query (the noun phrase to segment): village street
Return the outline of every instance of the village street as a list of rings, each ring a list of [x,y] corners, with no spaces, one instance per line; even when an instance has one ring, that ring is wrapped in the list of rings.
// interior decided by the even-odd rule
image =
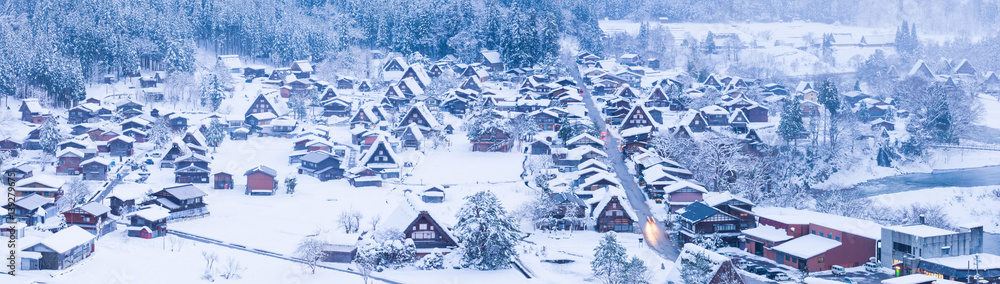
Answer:
[[[639,188],[630,174],[625,164],[619,147],[620,143],[617,137],[606,132],[603,136],[605,140],[605,153],[607,153],[615,173],[627,196],[632,207],[637,211],[639,222],[645,222],[641,225],[645,243],[668,260],[676,260],[679,255],[678,249],[673,245],[672,240],[667,237],[666,230],[662,223],[654,218],[646,202],[645,193]],[[602,131],[606,131],[606,126],[599,110],[594,104],[590,91],[586,86],[574,62],[566,62],[567,68],[577,83],[578,88],[583,91],[583,98],[590,117],[594,122],[596,127]]]

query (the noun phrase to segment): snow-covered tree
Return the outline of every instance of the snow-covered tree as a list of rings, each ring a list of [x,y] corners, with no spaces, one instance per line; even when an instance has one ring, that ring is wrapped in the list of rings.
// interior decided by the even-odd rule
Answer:
[[[63,212],[84,204],[93,192],[90,186],[79,177],[71,178],[71,181],[64,186],[64,191],[62,196],[58,201],[59,212]]]
[[[379,247],[372,239],[366,239],[359,242],[357,253],[353,261],[354,261],[356,267],[363,278],[365,284],[369,283],[371,273],[377,271],[382,271],[379,268]]]
[[[295,177],[290,176],[285,178],[284,182],[286,189],[286,193],[289,194],[293,194],[297,185],[297,178]]]
[[[323,258],[325,254],[323,250],[327,243],[316,238],[312,237],[306,237],[298,245],[295,252],[297,257],[305,261],[307,266],[310,268],[312,273],[315,274],[315,271],[318,264]]]
[[[222,75],[215,73],[205,73],[201,80],[201,86],[200,88],[202,105],[209,106],[212,111],[217,110],[226,96],[225,84],[222,78],[224,76],[228,76],[228,73]]]
[[[360,229],[360,221],[362,218],[362,214],[355,210],[341,212],[340,216],[337,221],[339,227],[343,229],[346,233],[350,234],[355,233]]]
[[[53,118],[43,122],[39,129],[39,142],[43,151],[48,154],[55,155],[58,149],[58,144],[62,142],[64,139],[58,128],[58,122]]]
[[[169,125],[169,121],[161,117],[154,121],[152,126],[149,132],[149,138],[148,142],[152,143],[154,145],[154,149],[161,149],[167,147],[171,140],[171,130]]]
[[[680,259],[681,269],[680,267],[681,277],[685,284],[706,284],[710,279],[712,270],[714,265],[710,258],[702,251],[689,253],[688,257]]]
[[[783,110],[777,132],[780,137],[787,142],[790,142],[796,140],[801,132],[805,130],[805,126],[803,124],[801,109],[798,100],[794,99],[790,99],[785,101]]]
[[[417,268],[424,270],[429,270],[444,269],[444,261],[443,259],[444,255],[438,249],[434,249],[431,253],[426,255],[422,258],[421,258],[417,264]]]
[[[613,284],[617,283],[621,280],[622,274],[626,260],[626,249],[617,241],[615,232],[607,232],[600,243],[594,250],[594,259],[591,263],[592,271],[597,279],[606,284]]]
[[[494,270],[508,267],[512,258],[518,255],[515,248],[520,242],[519,237],[520,233],[513,221],[507,214],[499,200],[494,194],[488,191],[480,191],[473,195],[465,197],[466,202],[459,210],[457,216],[458,220],[454,228],[455,235],[459,239],[462,259],[464,264],[480,270]]]
[[[226,134],[226,130],[227,126],[219,121],[219,119],[213,119],[207,129],[205,136],[205,141],[209,146],[213,147],[218,147],[220,143],[224,140]]]
[[[242,272],[246,270],[247,268],[243,266],[237,258],[233,257],[229,257],[223,268],[223,272],[222,277],[225,279],[240,279]]]

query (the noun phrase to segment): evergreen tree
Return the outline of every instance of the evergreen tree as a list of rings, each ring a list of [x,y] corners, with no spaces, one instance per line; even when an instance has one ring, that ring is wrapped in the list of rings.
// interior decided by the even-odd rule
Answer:
[[[626,249],[618,243],[614,232],[607,232],[601,242],[594,250],[594,259],[591,263],[593,273],[602,283],[609,284],[619,283],[626,261]]]
[[[58,128],[58,123],[55,118],[51,118],[43,122],[39,129],[39,142],[43,151],[44,152],[51,155],[55,155],[58,149],[58,144],[62,142],[64,139]]]
[[[643,260],[642,260],[637,257],[633,256],[631,260],[625,263],[622,274],[621,281],[620,283],[629,284],[649,284],[650,275],[648,269]]]
[[[169,122],[161,116],[153,124],[150,130],[148,140],[150,142],[153,144],[155,149],[161,149],[165,147],[169,144],[171,139],[170,135],[170,131]]]
[[[709,31],[706,37],[706,39],[704,43],[705,45],[705,54],[715,54],[717,47],[715,41],[715,34],[710,31]]]
[[[495,195],[488,191],[481,191],[465,198],[466,202],[460,209],[457,215],[458,220],[453,230],[460,241],[462,261],[466,265],[482,270],[496,270],[508,267],[512,258],[517,255],[515,248],[520,241],[519,237],[520,233],[516,227],[512,218],[508,217],[499,200]]]
[[[710,280],[712,269],[714,265],[709,257],[703,251],[699,251],[694,253],[690,253],[685,257],[680,259],[681,269],[680,267],[682,281],[683,280],[684,284],[705,284]]]
[[[297,185],[297,178],[293,177],[286,177],[284,181],[284,182],[286,189],[286,193],[289,194],[293,194]]]
[[[828,79],[822,82],[819,86],[818,90],[818,102],[823,105],[827,108],[831,115],[837,115],[841,105],[840,95],[835,84]]]
[[[780,137],[787,142],[794,141],[804,129],[803,121],[801,112],[800,105],[797,99],[790,99],[785,102],[782,114],[781,115],[781,120],[777,132]]]
[[[213,111],[217,110],[225,96],[225,89],[223,83],[220,79],[218,74],[212,73],[206,73],[202,78],[201,87],[202,105],[208,105]]]
[[[210,124],[205,134],[206,143],[212,147],[218,147],[225,137],[225,133],[227,126],[219,121],[218,119],[213,119]]]

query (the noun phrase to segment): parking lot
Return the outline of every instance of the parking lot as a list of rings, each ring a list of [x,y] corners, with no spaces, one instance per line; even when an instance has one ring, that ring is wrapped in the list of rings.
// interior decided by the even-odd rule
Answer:
[[[778,265],[771,260],[735,249],[730,248],[722,251],[723,254],[729,256],[735,260],[739,259],[743,260],[752,265],[755,265],[763,268],[767,271],[780,271],[785,273],[789,278],[788,280],[778,281],[769,279],[764,275],[755,274],[754,272],[745,273],[744,275],[751,275],[757,281],[762,281],[766,283],[792,283],[807,276],[848,283],[861,284],[878,284],[885,279],[891,278],[891,276],[885,268],[880,268],[880,272],[871,272],[865,271],[863,267],[846,268],[846,275],[833,275],[831,271],[824,271],[812,273],[805,275],[800,271],[791,267],[783,265]]]

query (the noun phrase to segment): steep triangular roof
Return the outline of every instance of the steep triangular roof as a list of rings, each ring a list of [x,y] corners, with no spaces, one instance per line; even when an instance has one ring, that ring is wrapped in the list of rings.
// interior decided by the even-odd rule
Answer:
[[[908,73],[908,76],[918,76],[923,77],[927,79],[934,79],[935,75],[934,74],[923,60],[918,60]]]

